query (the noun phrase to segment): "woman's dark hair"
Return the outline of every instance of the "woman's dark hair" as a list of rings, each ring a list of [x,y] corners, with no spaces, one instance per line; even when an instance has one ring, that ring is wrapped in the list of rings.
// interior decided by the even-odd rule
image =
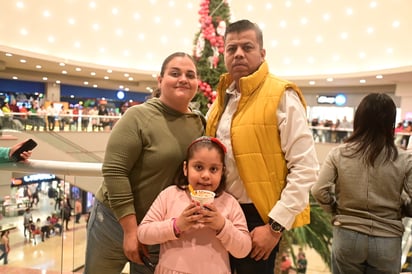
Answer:
[[[396,106],[390,96],[382,93],[371,93],[362,99],[355,113],[354,122],[354,130],[350,137],[344,142],[354,149],[354,153],[349,153],[348,157],[355,157],[360,155],[366,165],[374,166],[375,161],[381,152],[384,152],[384,162],[396,160],[398,156],[398,151],[394,142],[394,127],[396,116]]]
[[[194,153],[200,148],[215,149],[219,152],[220,157],[223,164],[223,168],[221,180],[218,187],[215,191],[216,196],[218,196],[225,190],[226,186],[225,161],[225,157],[226,149],[222,143],[216,138],[203,136],[198,138],[190,144],[187,150],[186,159],[182,164],[177,172],[174,180],[174,184],[181,189],[186,190],[189,183],[187,178],[183,172],[183,166],[186,164],[187,167],[189,160],[193,158]]]
[[[199,73],[196,64],[196,62],[192,56],[186,53],[182,52],[175,52],[168,56],[163,62],[161,67],[160,76],[163,77],[165,72],[166,68],[170,61],[177,57],[187,57],[192,60],[192,61],[195,65],[197,74]],[[152,92],[150,99],[151,98],[159,98],[161,93],[160,89],[158,88]]]
[[[226,38],[229,33],[238,33],[250,30],[254,31],[256,35],[256,38],[260,47],[260,49],[263,49],[263,35],[261,30],[258,25],[248,20],[244,19],[229,24],[227,28],[224,37],[225,42]]]

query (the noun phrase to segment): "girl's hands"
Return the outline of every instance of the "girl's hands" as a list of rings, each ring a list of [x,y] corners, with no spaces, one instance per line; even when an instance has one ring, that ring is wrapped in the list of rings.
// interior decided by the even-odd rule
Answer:
[[[208,227],[216,231],[216,234],[221,233],[219,232],[223,229],[225,222],[225,218],[224,218],[213,204],[207,204],[201,209],[200,214],[203,217],[198,222],[204,224],[204,226]]]
[[[184,209],[184,210],[178,218],[176,218],[176,225],[180,231],[181,232],[187,231],[188,230],[197,225],[200,219],[201,220],[202,218],[201,209],[200,205],[196,204],[192,201],[189,206]]]

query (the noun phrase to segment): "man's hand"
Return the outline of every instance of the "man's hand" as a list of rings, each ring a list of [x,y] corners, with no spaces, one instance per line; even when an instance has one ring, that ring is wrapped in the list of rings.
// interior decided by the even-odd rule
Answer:
[[[278,243],[281,237],[282,233],[275,233],[271,230],[269,225],[267,224],[265,225],[256,227],[251,231],[252,243],[252,247],[251,258],[257,261],[262,259],[266,261],[269,257],[272,251]]]

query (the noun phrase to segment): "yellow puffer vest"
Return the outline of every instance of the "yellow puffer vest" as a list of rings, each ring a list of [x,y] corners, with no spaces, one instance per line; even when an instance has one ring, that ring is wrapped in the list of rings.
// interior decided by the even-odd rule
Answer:
[[[292,83],[277,78],[269,73],[267,64],[265,61],[256,72],[240,79],[239,87],[241,92],[241,96],[237,111],[232,118],[231,138],[235,160],[237,164],[239,173],[247,192],[265,223],[268,223],[268,213],[277,202],[286,183],[286,177],[288,172],[284,155],[281,149],[280,137],[277,125],[277,117],[276,113],[280,99],[287,88],[292,88],[296,91],[305,107],[307,107],[302,94],[298,87]],[[233,81],[228,73],[220,77],[219,84],[217,88],[218,95],[214,107],[209,114],[205,133],[210,136],[216,136],[217,125],[224,110],[226,90]],[[309,204],[304,211],[296,216],[293,227],[301,226],[310,223]]]

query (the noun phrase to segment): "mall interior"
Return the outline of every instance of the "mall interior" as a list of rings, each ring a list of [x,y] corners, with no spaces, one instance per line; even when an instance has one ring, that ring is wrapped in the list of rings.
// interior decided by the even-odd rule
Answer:
[[[112,127],[128,107],[144,103],[157,88],[157,76],[164,58],[176,50],[195,54],[199,47],[196,33],[202,28],[198,16],[207,3],[215,3],[209,14],[217,13],[222,5],[229,5],[231,21],[245,18],[257,23],[263,31],[266,56],[271,72],[282,78],[295,82],[301,88],[307,104],[307,119],[314,137],[318,158],[321,165],[328,152],[351,134],[354,114],[362,98],[373,92],[386,93],[393,99],[397,107],[396,123],[405,126],[412,118],[412,40],[410,36],[412,2],[408,0],[371,0],[365,1],[291,0],[246,2],[225,0],[209,0],[83,1],[12,0],[2,3],[0,12],[0,103],[16,106],[10,115],[0,115],[0,147],[7,147],[31,137],[38,143],[28,164],[12,163],[0,164],[0,230],[8,230],[11,248],[7,266],[0,260],[0,273],[82,273],[86,243],[86,226],[88,213],[93,204],[95,193],[102,180],[101,166]],[[44,239],[40,235],[29,237],[24,235],[23,214],[29,206],[34,219],[44,220],[49,216],[60,213],[58,194],[68,197],[73,207],[76,201],[81,203],[82,211],[77,223],[73,213],[67,229],[57,229]],[[411,220],[404,218],[405,231],[402,242],[402,272],[412,272],[411,243]],[[331,273],[329,268],[313,248],[305,247],[308,263],[307,274]],[[37,110],[49,106],[52,102],[58,114],[56,126],[52,131],[43,113]],[[37,201],[27,201],[26,191],[38,192]],[[403,132],[397,136],[397,145],[402,146],[402,136],[411,134]],[[98,110],[103,105],[108,114],[98,115]],[[130,273],[127,265],[122,273]]]

